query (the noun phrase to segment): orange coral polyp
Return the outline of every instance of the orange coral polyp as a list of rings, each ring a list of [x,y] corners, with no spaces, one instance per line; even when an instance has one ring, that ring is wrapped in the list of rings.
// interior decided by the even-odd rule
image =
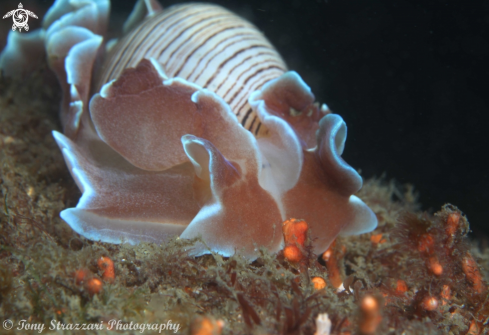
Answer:
[[[383,239],[383,234],[375,234],[370,237],[371,241],[374,245],[381,244],[385,243],[386,241],[387,240]]]
[[[333,255],[333,251],[330,249],[326,250],[322,255],[322,259],[326,262],[328,262]]]
[[[89,271],[86,269],[79,269],[74,272],[73,276],[77,285],[81,285],[89,276]]]
[[[429,268],[431,272],[437,276],[440,276],[443,272],[443,268],[436,257],[430,257],[429,262]]]
[[[470,323],[469,332],[468,330],[467,335],[478,335],[480,334],[480,330],[478,325],[477,324],[475,320],[472,320],[471,325]]]
[[[97,262],[98,267],[102,272],[103,270],[102,277],[105,281],[111,282],[114,281],[115,277],[114,263],[113,262],[109,257],[100,257]]]
[[[421,303],[421,307],[427,311],[433,311],[437,309],[439,304],[437,299],[435,297],[431,296],[427,296],[427,297],[423,299]]]
[[[451,297],[451,288],[447,285],[443,285],[442,291],[440,295],[442,299],[442,305],[445,305],[450,301]]]
[[[190,335],[217,335],[221,334],[224,326],[224,320],[215,320],[213,317],[201,316],[193,320],[190,327]]]
[[[313,277],[311,280],[312,283],[315,290],[320,290],[325,288],[326,287],[326,283],[324,279],[320,277]]]
[[[446,232],[450,237],[455,235],[457,231],[459,226],[459,222],[461,217],[460,213],[452,213],[448,215],[446,226]]]
[[[91,278],[93,279],[88,280],[86,286],[87,289],[90,295],[92,295],[97,294],[101,292],[103,287],[103,284],[101,280],[96,278]]]
[[[424,234],[420,236],[418,244],[418,251],[424,253],[429,254],[433,253],[434,241],[434,237],[430,234]]]
[[[302,247],[304,246],[307,234],[308,224],[303,220],[299,220],[292,218],[285,221],[282,226],[284,237],[285,245],[294,244],[296,243]]]
[[[284,256],[289,262],[296,263],[300,262],[304,257],[304,256],[301,250],[295,245],[289,245],[284,248]]]
[[[467,253],[465,257],[463,258],[462,263],[462,268],[468,280],[472,285],[474,289],[478,294],[482,294],[486,288],[477,264],[473,258],[470,253]]]
[[[365,335],[370,334],[375,334],[377,328],[381,321],[380,309],[380,305],[376,298],[370,295],[366,295],[368,296],[363,297],[360,304],[361,315],[360,328],[360,333]]]
[[[323,253],[322,258],[325,261],[328,272],[328,277],[331,283],[335,288],[339,288],[343,283],[343,282],[338,264],[338,260],[334,252],[336,244],[336,239],[328,249]],[[346,247],[345,249],[341,248],[341,253],[343,256],[346,251]]]
[[[284,238],[285,247],[284,248],[284,256],[288,261],[293,263],[297,263],[304,259],[303,248],[304,248],[307,235],[308,225],[304,220],[299,220],[292,218],[282,223],[282,230]]]
[[[400,279],[396,281],[396,292],[399,293],[403,293],[407,292],[407,286],[405,281]]]

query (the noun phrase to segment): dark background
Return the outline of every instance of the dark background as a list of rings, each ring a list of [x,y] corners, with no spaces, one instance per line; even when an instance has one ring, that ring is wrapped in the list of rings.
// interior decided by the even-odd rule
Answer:
[[[446,202],[457,205],[468,217],[476,237],[481,238],[489,235],[488,119],[489,103],[489,0],[453,1],[426,0],[420,1],[396,0],[292,0],[250,1],[222,0],[212,2],[220,4],[247,18],[262,30],[283,56],[290,69],[295,69],[312,88],[318,100],[327,103],[332,110],[344,118],[348,126],[348,138],[344,155],[346,161],[361,171],[366,178],[385,174],[386,180],[395,179],[399,184],[412,183],[420,196],[419,200],[425,210],[436,211]],[[113,16],[112,35],[131,9],[135,1],[116,1],[112,3]],[[52,1],[24,0],[22,5],[38,15],[40,20],[30,19],[32,29],[37,27]],[[0,20],[0,48],[4,43],[4,39],[12,24],[11,20]],[[1,0],[0,14],[16,8],[19,0]],[[164,6],[185,1],[161,1]]]

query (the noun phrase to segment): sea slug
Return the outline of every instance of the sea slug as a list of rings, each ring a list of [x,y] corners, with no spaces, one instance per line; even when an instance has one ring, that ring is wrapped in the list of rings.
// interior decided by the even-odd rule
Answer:
[[[341,117],[315,102],[314,95],[296,72],[288,71],[284,61],[266,38],[250,23],[221,7],[209,4],[182,4],[163,9],[155,0],[140,0],[124,26],[125,35],[119,41],[107,41],[105,37],[110,4],[108,0],[77,1],[57,0],[45,16],[42,29],[27,34],[11,32],[7,46],[0,56],[0,66],[6,75],[15,75],[15,69],[23,69],[44,55],[63,88],[63,98],[60,115],[64,134],[53,132],[70,172],[83,194],[76,207],[64,210],[60,215],[75,231],[90,239],[114,243],[147,241],[160,243],[175,235],[188,239],[200,236],[203,242],[198,242],[192,251],[195,256],[215,251],[227,257],[237,252],[251,260],[258,256],[260,246],[276,253],[283,248],[282,222],[291,218],[303,219],[309,224],[314,252],[323,253],[338,235],[357,234],[372,231],[377,225],[376,215],[355,194],[362,186],[361,176],[341,158],[346,138],[346,125]]]

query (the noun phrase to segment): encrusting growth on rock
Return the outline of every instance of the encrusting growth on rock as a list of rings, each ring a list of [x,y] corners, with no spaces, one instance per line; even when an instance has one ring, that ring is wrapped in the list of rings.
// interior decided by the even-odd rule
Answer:
[[[477,264],[469,252],[468,251],[464,257],[463,256],[462,263],[462,268],[465,275],[467,279],[471,284],[474,290],[478,294],[483,294],[487,289],[486,285],[483,282],[483,280]]]
[[[361,299],[360,306],[361,314],[359,328],[360,333],[364,335],[371,335],[375,334],[379,324],[382,318],[380,314],[380,305],[377,299],[370,295],[366,295]]]
[[[429,311],[434,311],[438,308],[439,302],[438,304],[438,299],[432,296],[427,296],[422,300],[421,305],[421,306],[424,310]]]
[[[103,287],[103,284],[101,280],[97,278],[92,278],[88,280],[86,285],[88,293],[91,295],[97,294],[101,292]]]
[[[320,290],[325,288],[326,287],[326,283],[324,279],[320,277],[313,277],[311,280],[312,283],[315,290]]]
[[[98,259],[97,263],[98,267],[102,272],[102,279],[105,281],[109,282],[113,282],[115,277],[114,265],[112,260],[108,257],[102,257]]]
[[[210,316],[198,316],[193,319],[190,328],[190,335],[220,335],[222,332],[225,323],[221,320],[217,320]]]
[[[328,272],[328,278],[332,285],[336,288],[340,288],[343,282],[338,264],[338,263],[343,257],[347,249],[343,245],[338,251],[336,239],[328,249],[322,255],[322,259],[326,264]]]
[[[85,288],[89,295],[92,296],[101,292],[104,286],[103,282],[92,273],[89,269],[85,268],[79,268],[73,272],[73,276],[74,282],[77,286],[81,286]],[[108,257],[99,257],[97,260],[97,267],[102,273],[102,278],[105,282],[109,283],[113,283],[115,279],[115,274],[113,261]]]
[[[305,252],[305,243],[307,235],[308,227],[307,223],[303,220],[297,220],[292,218],[292,219],[287,220],[282,224],[282,228],[284,237],[284,244],[285,244],[283,253],[285,258],[292,263],[298,263],[302,261],[306,257]]]

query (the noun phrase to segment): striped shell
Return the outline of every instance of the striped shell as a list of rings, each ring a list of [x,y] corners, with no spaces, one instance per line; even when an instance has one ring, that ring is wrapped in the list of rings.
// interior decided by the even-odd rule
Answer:
[[[248,102],[248,97],[266,83],[284,74],[287,68],[283,60],[266,38],[250,23],[221,7],[208,4],[184,4],[170,7],[166,10],[147,19],[118,42],[109,55],[102,70],[103,75],[98,79],[99,83],[104,84],[119,77],[125,68],[134,67],[144,58],[156,60],[163,68],[168,77],[179,77],[214,92],[228,103],[242,125],[256,135],[261,131],[261,124]]]
[[[219,6],[199,4],[178,5],[165,10],[154,0],[139,0],[124,29],[129,32],[116,44],[104,40],[110,4],[108,0],[57,0],[44,18],[43,29],[27,34],[9,36],[9,43],[0,56],[0,67],[4,70],[27,68],[46,53],[49,65],[58,78],[64,93],[60,114],[64,134],[53,132],[71,174],[83,194],[76,207],[63,210],[60,215],[76,232],[90,239],[113,243],[146,241],[160,243],[174,236],[187,239],[200,238],[191,251],[195,255],[216,252],[228,257],[238,252],[251,261],[258,257],[261,246],[275,253],[283,248],[282,222],[293,217],[306,220],[311,233],[313,252],[323,253],[338,235],[357,234],[373,230],[377,224],[376,216],[355,194],[362,186],[361,176],[341,158],[346,139],[346,125],[340,116],[318,106],[310,89],[295,72],[287,72],[284,62],[264,36],[251,24]]]

